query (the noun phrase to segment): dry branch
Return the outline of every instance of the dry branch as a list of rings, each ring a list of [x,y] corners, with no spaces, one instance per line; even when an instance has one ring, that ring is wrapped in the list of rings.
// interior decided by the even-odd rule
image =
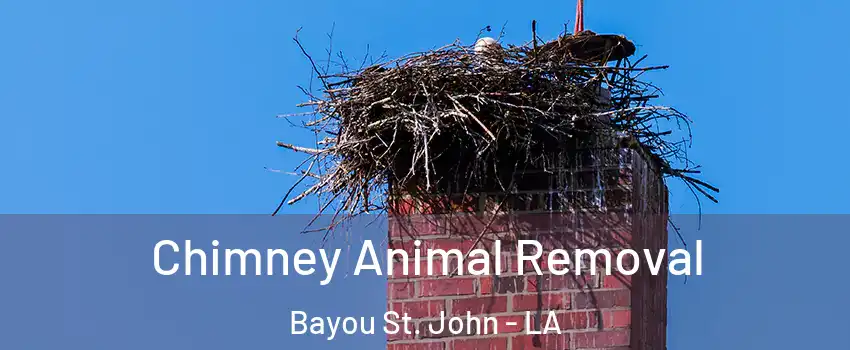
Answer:
[[[471,47],[455,43],[433,50],[409,55],[363,68],[348,69],[343,60],[337,73],[321,72],[299,41],[295,40],[322,84],[321,92],[304,91],[309,101],[298,105],[311,108],[311,118],[303,122],[303,127],[326,137],[318,137],[314,147],[305,147],[279,142],[279,146],[307,155],[310,159],[296,186],[306,181],[313,181],[293,199],[283,202],[294,203],[312,195],[327,199],[320,206],[342,218],[385,209],[388,191],[398,191],[416,197],[441,193],[451,195],[480,191],[510,191],[523,170],[556,168],[565,145],[582,144],[586,140],[606,138],[618,147],[639,148],[655,161],[664,175],[681,179],[691,188],[712,200],[716,188],[691,176],[699,172],[687,157],[686,149],[690,139],[690,118],[673,108],[651,104],[660,94],[660,89],[640,78],[644,72],[667,69],[667,66],[638,67],[643,58],[632,64],[626,57],[614,64],[576,59],[566,48],[576,36],[568,35],[538,46],[535,33],[533,41],[525,45],[489,50],[476,55]],[[671,126],[680,128],[688,135],[673,140]],[[602,90],[610,92],[610,99],[599,98]]]

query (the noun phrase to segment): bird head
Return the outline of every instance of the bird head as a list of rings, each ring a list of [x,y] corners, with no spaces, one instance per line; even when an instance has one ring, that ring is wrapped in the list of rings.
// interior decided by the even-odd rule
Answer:
[[[501,49],[501,45],[494,39],[490,37],[484,37],[477,40],[474,46],[474,52],[477,54],[481,54],[487,51],[494,49]]]

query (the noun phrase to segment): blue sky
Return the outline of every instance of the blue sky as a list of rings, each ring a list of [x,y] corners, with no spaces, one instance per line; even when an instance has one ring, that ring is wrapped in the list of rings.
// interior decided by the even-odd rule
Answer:
[[[28,1],[0,1],[0,161],[0,213],[270,213],[294,179],[263,168],[291,169],[301,159],[275,147],[275,140],[310,141],[311,137],[274,116],[294,111],[303,98],[295,86],[308,84],[311,70],[291,40],[297,28],[310,51],[320,55],[327,46],[326,32],[336,26],[334,47],[352,56],[385,51],[391,56],[432,48],[458,39],[471,44],[482,27],[507,25],[506,43],[518,43],[529,38],[531,20],[537,19],[542,37],[553,38],[574,16],[575,2],[459,1],[132,1]],[[850,187],[845,186],[847,132],[850,120],[843,106],[848,71],[840,66],[846,48],[848,2],[839,1],[697,1],[663,0],[643,1],[587,0],[586,26],[595,32],[624,33],[638,45],[638,54],[649,54],[647,64],[669,64],[672,68],[649,77],[666,92],[665,101],[693,117],[695,141],[690,156],[705,167],[704,179],[721,188],[720,204],[705,204],[703,211],[710,214],[819,214],[850,213]],[[764,236],[712,235],[711,247],[737,247],[726,261],[718,257],[714,278],[671,287],[671,321],[671,343],[707,349],[727,343],[700,336],[734,334],[740,343],[782,346],[814,344],[786,342],[760,343],[747,335],[773,336],[782,319],[818,319],[831,326],[847,321],[818,308],[791,307],[780,311],[770,305],[796,305],[810,295],[804,285],[793,284],[778,296],[758,291],[784,275],[739,270],[741,265],[765,268],[799,246],[790,234],[761,250]],[[695,213],[698,207],[682,185],[671,183],[671,210],[676,213]],[[805,270],[798,266],[792,272],[818,281],[835,277],[819,269]],[[850,243],[844,236],[832,234],[830,245],[841,246]],[[846,283],[826,292],[821,298],[839,297]],[[309,203],[284,212],[308,213],[314,209]],[[749,305],[757,309],[743,317],[733,308]],[[744,335],[740,330],[753,325],[761,327]],[[742,254],[741,247],[754,248],[756,254]],[[715,294],[707,304],[698,300]],[[835,345],[824,339],[816,345]]]
[[[308,84],[310,71],[291,39],[296,29],[303,26],[302,39],[319,56],[327,46],[326,33],[336,24],[335,47],[352,56],[361,56],[369,45],[376,54],[385,51],[391,56],[438,46],[458,38],[470,44],[482,27],[507,25],[507,43],[527,40],[532,19],[538,20],[542,36],[553,38],[574,15],[574,1],[534,2],[525,5],[503,1],[328,1],[306,2],[268,1],[5,1],[0,6],[0,38],[5,48],[0,60],[0,147],[3,157],[1,213],[268,213],[294,178],[264,171],[264,167],[290,169],[300,159],[274,146],[275,140],[309,141],[309,135],[293,129],[274,115],[296,111],[295,104],[303,100],[295,86]],[[695,142],[690,155],[705,167],[705,178],[721,188],[721,204],[704,207],[707,213],[848,213],[848,186],[816,186],[818,182],[842,178],[845,136],[850,120],[835,104],[843,99],[840,83],[849,73],[830,66],[848,50],[840,43],[846,31],[841,15],[850,5],[837,1],[809,1],[805,6],[789,1],[634,1],[588,0],[586,26],[598,32],[625,33],[639,45],[639,54],[649,54],[648,64],[671,64],[671,69],[649,77],[665,89],[666,102],[689,114],[695,121]],[[681,186],[672,183],[671,209],[680,213],[696,213],[695,203]],[[310,212],[312,205],[289,211]]]

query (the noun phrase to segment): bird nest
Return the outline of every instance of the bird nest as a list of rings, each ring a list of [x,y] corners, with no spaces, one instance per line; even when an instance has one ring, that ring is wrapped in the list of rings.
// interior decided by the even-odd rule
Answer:
[[[645,72],[663,69],[667,66],[640,66],[642,59],[630,61],[635,46],[621,36],[602,36],[587,32],[565,36],[549,42],[532,41],[524,45],[473,47],[457,43],[352,70],[343,62],[338,62],[339,72],[329,72],[319,67],[295,37],[296,42],[310,62],[323,87],[317,91],[303,89],[309,100],[299,106],[312,109],[300,124],[318,135],[316,145],[308,147],[281,142],[277,145],[307,155],[295,172],[300,178],[281,202],[292,204],[309,197],[321,198],[321,212],[344,217],[387,209],[387,195],[392,193],[421,198],[436,194],[451,195],[481,192],[510,192],[522,181],[527,169],[554,169],[563,155],[589,145],[610,144],[615,148],[628,147],[640,149],[665,176],[683,179],[691,190],[714,201],[715,188],[693,177],[698,167],[688,160],[686,150],[690,142],[690,118],[673,108],[652,103],[661,95],[658,88],[641,79]]]

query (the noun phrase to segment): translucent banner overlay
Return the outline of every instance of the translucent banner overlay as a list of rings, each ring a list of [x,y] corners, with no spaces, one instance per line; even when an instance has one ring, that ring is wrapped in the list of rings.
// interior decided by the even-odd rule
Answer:
[[[0,349],[251,349],[256,348],[385,349],[387,336],[378,329],[375,335],[348,335],[341,332],[332,340],[316,335],[292,335],[291,312],[296,309],[318,317],[375,317],[380,321],[387,307],[387,278],[367,271],[356,277],[353,273],[364,241],[369,240],[386,253],[390,222],[383,216],[364,216],[346,223],[326,237],[326,231],[303,232],[307,227],[319,228],[332,222],[332,218],[303,215],[265,216],[247,215],[0,215]],[[702,276],[668,276],[668,347],[694,349],[790,349],[832,347],[847,343],[842,338],[850,311],[850,282],[846,281],[847,254],[842,249],[850,244],[850,215],[685,215],[671,217],[678,230],[669,229],[669,249],[686,248],[692,252],[697,240],[702,244]],[[196,269],[189,277],[181,270],[169,276],[156,271],[153,249],[162,241],[172,241],[184,250],[187,239],[196,248],[211,252],[215,245],[220,249],[280,249],[289,253],[289,273],[256,274],[200,275]],[[316,251],[341,249],[332,280],[328,284],[321,256],[316,252],[316,272],[308,276],[300,275],[293,264],[295,252],[304,249]],[[167,270],[183,258],[169,249],[162,251],[160,266]]]

